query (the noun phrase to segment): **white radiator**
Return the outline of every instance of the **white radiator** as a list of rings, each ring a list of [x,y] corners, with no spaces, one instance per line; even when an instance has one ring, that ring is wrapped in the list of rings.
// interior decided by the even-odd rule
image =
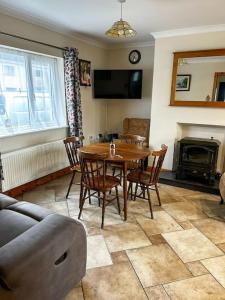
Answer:
[[[21,185],[64,168],[69,165],[64,145],[62,140],[57,141],[38,145],[31,147],[8,153],[2,155],[3,172],[4,176],[3,187],[3,191],[5,191]]]

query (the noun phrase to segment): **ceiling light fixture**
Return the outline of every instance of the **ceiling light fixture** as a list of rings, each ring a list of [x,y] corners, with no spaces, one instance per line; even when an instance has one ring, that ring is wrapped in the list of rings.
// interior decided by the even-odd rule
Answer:
[[[124,21],[122,17],[123,9],[123,3],[127,2],[125,1],[127,0],[118,0],[118,1],[121,5],[121,17],[119,21],[115,22],[112,26],[105,34],[110,37],[115,38],[127,38],[134,37],[137,33],[129,24],[128,22]]]

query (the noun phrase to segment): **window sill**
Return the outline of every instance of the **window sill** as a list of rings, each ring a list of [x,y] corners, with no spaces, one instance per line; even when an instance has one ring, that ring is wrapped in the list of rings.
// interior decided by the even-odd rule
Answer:
[[[3,139],[12,138],[14,137],[27,135],[32,134],[36,134],[44,132],[56,130],[61,129],[65,129],[69,127],[67,126],[61,126],[59,127],[54,127],[43,129],[32,130],[28,132],[19,133],[11,134],[10,134],[6,136],[0,136],[0,140]]]

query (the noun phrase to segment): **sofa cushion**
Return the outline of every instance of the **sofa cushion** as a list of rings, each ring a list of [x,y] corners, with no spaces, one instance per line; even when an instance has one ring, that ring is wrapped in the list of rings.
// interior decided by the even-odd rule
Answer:
[[[0,247],[1,247],[9,242],[39,222],[35,220],[34,219],[11,210],[6,209],[2,209],[1,211],[0,209]]]
[[[20,201],[7,207],[7,209],[20,213],[24,215],[32,218],[38,221],[40,221],[42,220],[49,215],[53,213],[51,210],[44,208],[35,204],[30,203],[22,201]]]
[[[0,193],[0,210],[6,208],[8,206],[18,202],[18,201],[10,197]]]

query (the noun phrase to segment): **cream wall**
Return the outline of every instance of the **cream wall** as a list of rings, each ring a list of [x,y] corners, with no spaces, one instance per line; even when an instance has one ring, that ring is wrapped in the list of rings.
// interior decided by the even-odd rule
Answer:
[[[118,49],[114,49],[108,50],[107,55],[107,61],[106,68],[113,69],[143,69],[143,75],[142,99],[133,100],[104,100],[107,106],[107,126],[106,131],[111,132],[122,132],[122,127],[123,119],[127,117],[133,117],[148,118],[150,117],[151,103],[152,78],[153,74],[154,54],[154,49],[153,45],[148,47],[132,48]],[[129,54],[132,49],[136,49],[140,51],[142,56],[141,61],[137,64],[131,64],[128,59]]]
[[[168,153],[165,160],[164,168],[172,169],[174,147],[174,143],[178,133],[178,127],[177,123],[186,123],[201,124],[225,126],[225,109],[216,108],[182,107],[173,107],[169,106],[170,98],[170,94],[173,60],[173,52],[178,51],[184,51],[208,49],[212,49],[225,48],[225,32],[212,32],[208,33],[162,38],[157,39],[155,43],[155,58],[154,65],[153,88],[151,114],[150,145],[157,149],[163,142],[169,146]]]
[[[55,45],[61,47],[69,46],[78,48],[80,54],[80,58],[91,61],[92,65],[92,69],[99,68],[104,68],[106,61],[106,49],[101,48],[75,39],[70,36],[61,34],[51,31],[39,26],[30,24],[14,18],[4,15],[0,15],[0,25],[1,31],[21,36],[42,42]],[[92,96],[92,88],[88,87],[81,87],[81,92],[83,116],[83,128],[85,136],[95,135],[104,130],[106,126],[105,122],[106,106],[104,102],[94,100]],[[7,138],[0,138],[0,152],[4,153],[38,144],[60,139],[65,137],[66,133],[66,129],[61,129],[51,130],[29,134],[25,134]],[[13,38],[7,37],[0,35],[0,44],[33,51],[62,57],[62,51],[53,48],[40,45],[41,44],[32,43]]]

